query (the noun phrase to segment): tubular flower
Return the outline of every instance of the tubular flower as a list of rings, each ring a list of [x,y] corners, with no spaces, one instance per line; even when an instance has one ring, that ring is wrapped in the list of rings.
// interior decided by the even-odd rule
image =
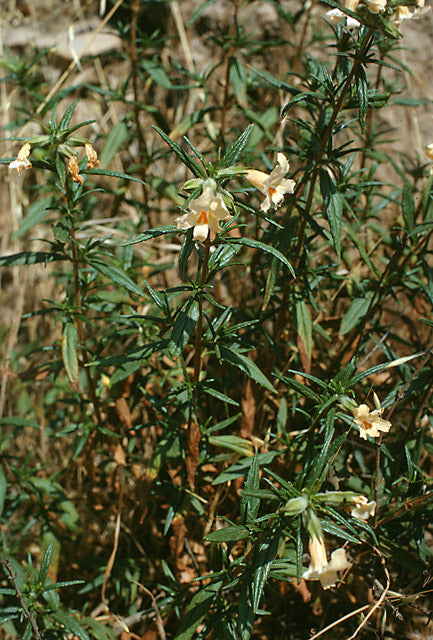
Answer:
[[[82,176],[80,175],[79,171],[79,167],[76,156],[71,156],[68,162],[67,168],[69,173],[71,176],[73,181],[82,185],[84,181]]]
[[[9,170],[16,169],[20,174],[24,170],[28,169],[32,167],[32,165],[28,158],[30,154],[31,146],[27,141],[20,149],[17,156],[16,160],[12,161],[9,165]]]
[[[311,559],[311,564],[307,571],[305,571],[302,577],[307,580],[319,580],[323,588],[326,589],[336,585],[338,578],[338,571],[342,571],[351,567],[352,565],[347,559],[345,550],[342,547],[337,549],[332,552],[330,561],[327,563],[326,554],[326,549],[322,540],[323,547],[320,551],[320,559],[316,558],[318,561],[315,567],[315,559],[313,558],[312,549],[315,549],[311,545],[314,539],[310,539],[309,548]],[[324,550],[324,559],[322,556]]]
[[[293,194],[296,183],[292,180],[283,178],[288,172],[290,167],[289,162],[283,153],[277,153],[277,163],[273,170],[269,174],[256,170],[249,170],[245,175],[248,181],[266,196],[260,207],[261,211],[267,212],[271,206],[279,207],[282,203],[286,193]]]
[[[90,143],[85,143],[85,150],[88,160],[87,167],[88,169],[92,169],[96,167],[100,164],[97,154],[97,153],[93,147]]]
[[[425,152],[428,158],[433,161],[433,143],[431,143],[425,147]]]
[[[371,12],[369,13],[377,14],[383,12],[386,8],[387,4],[387,0],[367,0],[366,2],[368,10]]]
[[[374,500],[369,502],[366,496],[361,495],[353,497],[352,501],[353,505],[351,508],[351,516],[361,520],[368,520],[368,518],[374,516],[376,508],[376,503]]]
[[[337,23],[343,20],[346,20],[346,25],[348,29],[360,27],[360,22],[352,17],[347,15],[341,10],[335,7],[334,9],[327,11],[326,14],[332,23]]]
[[[177,218],[176,217],[177,228],[183,230],[194,227],[194,239],[200,241],[204,242],[208,236],[209,230],[215,233],[220,231],[219,222],[231,219],[231,216],[223,200],[221,194],[217,193],[208,185],[199,197],[191,201],[189,205],[189,212]]]
[[[359,428],[360,432],[360,437],[366,440],[367,439],[367,435],[374,438],[379,436],[381,432],[389,432],[392,423],[386,420],[381,417],[383,412],[376,394],[374,394],[376,409],[371,412],[367,404],[362,404],[354,408],[353,412],[355,423]]]

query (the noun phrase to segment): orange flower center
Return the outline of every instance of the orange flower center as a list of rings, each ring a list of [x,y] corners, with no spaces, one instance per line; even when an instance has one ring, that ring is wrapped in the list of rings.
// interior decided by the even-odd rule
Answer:
[[[201,210],[197,220],[197,224],[208,224],[208,216],[207,212]]]
[[[272,187],[272,186],[268,188],[269,195],[272,197],[276,192],[277,194],[277,189],[273,188],[275,187]]]

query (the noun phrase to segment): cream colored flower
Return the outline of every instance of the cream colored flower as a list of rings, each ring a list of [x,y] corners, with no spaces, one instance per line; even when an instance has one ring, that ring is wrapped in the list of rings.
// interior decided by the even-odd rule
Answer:
[[[338,548],[332,552],[330,561],[325,563],[321,562],[319,570],[314,568],[313,561],[307,571],[305,571],[302,577],[307,580],[320,580],[321,584],[324,589],[328,589],[336,584],[338,580],[338,571],[342,571],[351,567],[352,565],[347,559],[345,550],[342,548]],[[326,558],[326,549],[325,551],[325,560]]]
[[[85,143],[85,150],[88,160],[87,167],[88,169],[92,169],[96,167],[100,164],[98,158],[97,153],[93,147],[90,143]]]
[[[68,162],[67,168],[69,173],[71,176],[73,181],[77,183],[83,184],[84,181],[82,176],[80,175],[79,171],[79,167],[76,156],[71,156]]]
[[[348,29],[355,28],[359,27],[360,25],[359,21],[351,17],[346,15],[343,11],[337,8],[332,9],[326,12],[326,16],[330,19],[331,22],[336,23],[346,19],[346,25]]]
[[[356,11],[358,7],[360,0],[345,0],[345,4],[344,2],[345,8],[346,8],[352,11]]]
[[[429,159],[433,161],[433,143],[431,143],[425,147],[425,152]]]
[[[311,560],[309,570],[320,573],[324,570],[328,563],[326,549],[323,537],[314,536],[309,539],[309,551]]]
[[[368,520],[369,517],[373,517],[375,513],[376,507],[376,503],[374,500],[369,502],[366,496],[361,495],[359,496],[353,496],[352,501],[353,505],[351,509],[351,516],[363,520]]]
[[[376,394],[374,393],[374,398],[376,409],[371,412],[367,404],[362,404],[353,409],[353,413],[356,425],[360,428],[360,438],[367,439],[367,435],[374,438],[379,436],[381,432],[389,432],[392,423],[382,418],[383,409],[381,408],[379,400]]]
[[[386,8],[387,4],[387,0],[366,0],[367,7],[370,12],[374,14],[377,14],[383,12]]]
[[[293,194],[296,183],[292,180],[283,178],[288,172],[290,167],[289,162],[283,153],[278,153],[276,165],[270,174],[256,170],[250,170],[244,175],[249,181],[266,196],[260,207],[262,211],[267,212],[271,206],[279,207],[282,203],[286,193]]]
[[[17,156],[16,160],[12,161],[9,165],[9,170],[17,170],[19,174],[24,170],[28,169],[32,167],[32,165],[28,159],[30,154],[31,146],[27,141],[20,149]]]
[[[200,241],[204,242],[208,236],[210,230],[217,234],[220,230],[219,222],[232,218],[223,200],[221,194],[217,193],[208,185],[199,197],[191,201],[189,205],[189,212],[181,216],[176,219],[177,228],[183,230],[194,227],[194,239]]]

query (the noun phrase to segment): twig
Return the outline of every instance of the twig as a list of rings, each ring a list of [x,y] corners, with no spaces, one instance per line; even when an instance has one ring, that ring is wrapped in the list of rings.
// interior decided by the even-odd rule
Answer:
[[[25,617],[29,622],[33,631],[34,637],[38,640],[42,640],[40,632],[38,628],[36,620],[32,612],[28,608],[24,600],[21,592],[16,581],[16,575],[13,570],[9,558],[4,557],[0,555],[0,562],[5,568],[14,587],[17,597],[19,601]]]
[[[367,604],[349,613],[330,624],[319,632],[310,637],[309,640],[315,640],[331,629],[350,618],[356,615],[369,608],[370,605]]]
[[[143,585],[135,580],[130,580],[135,584],[141,588],[145,594],[149,596],[151,599],[154,610],[155,611],[156,623],[161,640],[166,640],[166,636],[164,627],[162,619],[159,611],[158,604],[155,597],[152,592]]]

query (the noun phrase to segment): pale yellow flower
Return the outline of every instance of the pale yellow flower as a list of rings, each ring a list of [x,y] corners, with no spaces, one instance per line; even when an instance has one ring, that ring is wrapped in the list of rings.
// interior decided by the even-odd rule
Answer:
[[[87,167],[88,169],[92,169],[96,167],[100,164],[98,158],[97,153],[93,147],[90,143],[85,143],[85,150],[88,160]]]
[[[71,176],[73,181],[77,183],[83,184],[84,181],[82,176],[80,175],[79,171],[79,167],[76,156],[71,156],[68,162],[67,168],[69,173]]]
[[[367,7],[368,9],[371,13],[376,14],[383,12],[386,8],[387,4],[387,0],[368,0],[366,1]]]
[[[335,8],[326,12],[326,16],[330,19],[331,22],[336,23],[341,22],[339,21],[346,20],[346,25],[348,29],[360,27],[360,22],[350,16],[347,16],[341,9]]]
[[[16,160],[12,161],[9,165],[9,170],[17,170],[19,174],[24,170],[28,169],[32,167],[32,165],[28,159],[30,154],[31,146],[27,141],[20,149],[17,156]]]
[[[369,502],[366,496],[361,495],[359,496],[353,496],[352,501],[353,505],[351,509],[351,516],[363,520],[368,520],[369,517],[373,517],[375,513],[376,507],[376,503],[374,500]]]
[[[376,409],[371,412],[367,404],[362,404],[353,409],[353,413],[356,425],[360,428],[360,438],[367,439],[367,435],[374,438],[379,436],[381,432],[389,432],[392,423],[386,420],[381,417],[383,412],[376,394],[374,392],[374,398]]]
[[[276,165],[270,174],[256,170],[250,170],[244,175],[248,180],[252,184],[266,196],[260,207],[262,211],[267,212],[271,206],[279,207],[282,203],[284,199],[284,194],[288,193],[293,194],[296,183],[292,180],[283,178],[288,172],[290,167],[289,162],[283,153],[278,153]]]
[[[325,589],[335,586],[338,580],[338,571],[342,571],[351,567],[352,565],[347,559],[344,548],[338,548],[332,552],[330,561],[326,562],[326,548],[325,551],[325,561],[321,558],[317,569],[314,567],[313,558],[309,568],[304,573],[302,577],[307,580],[320,580],[321,585]],[[310,553],[311,555],[311,548],[309,544]]]
[[[311,561],[309,570],[320,573],[324,570],[328,563],[326,549],[323,537],[314,536],[309,539],[309,544],[308,544]]]
[[[216,193],[210,186],[207,186],[199,197],[191,201],[189,205],[189,212],[181,216],[176,219],[177,228],[183,230],[194,227],[194,239],[200,241],[204,242],[208,236],[209,230],[215,233],[220,231],[219,221],[229,220],[232,217],[229,212],[220,193]]]
[[[433,143],[431,143],[425,147],[425,152],[429,159],[433,161]]]

